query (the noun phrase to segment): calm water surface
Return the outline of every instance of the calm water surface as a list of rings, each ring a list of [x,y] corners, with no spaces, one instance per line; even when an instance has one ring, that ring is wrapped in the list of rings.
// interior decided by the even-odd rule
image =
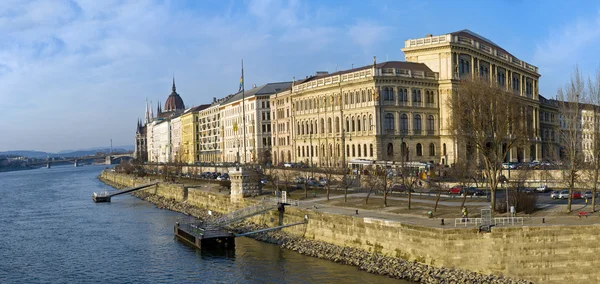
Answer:
[[[201,252],[173,238],[173,225],[182,214],[159,209],[130,195],[122,195],[114,198],[112,203],[93,204],[91,197],[93,191],[113,190],[100,182],[96,178],[104,166],[86,166],[82,167],[61,166],[53,168],[0,173],[0,283],[335,283],[408,283],[362,272],[352,267],[304,256],[247,238],[236,238],[236,251],[227,255]]]

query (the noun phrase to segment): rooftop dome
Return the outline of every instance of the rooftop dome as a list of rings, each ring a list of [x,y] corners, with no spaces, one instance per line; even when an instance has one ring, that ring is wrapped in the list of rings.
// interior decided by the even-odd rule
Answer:
[[[182,99],[176,91],[176,88],[174,78],[173,79],[172,92],[169,96],[165,103],[164,111],[166,112],[178,110],[183,110],[186,108]]]

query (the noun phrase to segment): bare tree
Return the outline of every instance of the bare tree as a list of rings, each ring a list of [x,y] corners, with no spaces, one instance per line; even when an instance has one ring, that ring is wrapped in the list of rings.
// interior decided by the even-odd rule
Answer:
[[[600,180],[600,131],[598,131],[599,126],[597,125],[599,122],[597,116],[600,115],[600,68],[596,72],[594,79],[588,77],[588,100],[591,105],[592,103],[593,113],[593,120],[588,122],[592,125],[588,128],[591,130],[592,140],[589,151],[590,151],[590,160],[588,164],[588,175],[592,183],[592,211],[595,212],[596,196],[598,189],[598,183]]]
[[[368,193],[365,200],[365,204],[368,204],[369,198],[372,192],[377,188],[381,187],[381,181],[382,181],[375,171],[374,172],[368,171],[371,173],[367,175],[363,175],[361,178],[361,186],[362,188],[366,188],[368,189]]]
[[[524,142],[533,138],[531,111],[519,97],[499,87],[493,82],[484,79],[476,78],[462,81],[457,92],[453,93],[448,103],[452,116],[449,120],[450,130],[460,148],[458,155],[459,160],[477,158],[482,167],[491,191],[491,205],[494,212],[496,207],[496,190],[501,175],[502,163],[506,158],[512,148],[525,144]]]
[[[560,140],[562,148],[561,157],[567,168],[563,172],[563,178],[569,190],[567,213],[571,213],[572,199],[572,195],[575,184],[581,176],[580,170],[583,166],[584,160],[581,142],[583,125],[582,114],[583,107],[582,103],[585,97],[585,83],[577,66],[576,66],[569,82],[565,87],[559,89],[557,95],[561,125],[560,130]]]
[[[347,197],[348,189],[353,186],[354,186],[356,182],[354,178],[351,174],[348,168],[344,168],[342,174],[339,179],[339,187],[343,188],[344,190],[344,202],[347,202]],[[368,196],[367,199],[368,201]]]
[[[326,165],[323,169],[322,174],[323,172],[324,177],[326,180],[325,184],[327,200],[330,200],[330,192],[332,184],[332,180],[333,181],[335,176],[340,174],[340,170],[331,165]]]

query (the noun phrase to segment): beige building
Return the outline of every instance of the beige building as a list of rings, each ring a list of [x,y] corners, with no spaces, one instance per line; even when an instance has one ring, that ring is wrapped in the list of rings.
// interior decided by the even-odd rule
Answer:
[[[198,133],[199,137],[198,141],[199,143],[197,157],[197,162],[218,163],[222,161],[222,128],[219,108],[220,108],[219,102],[215,100],[210,106],[206,107],[198,112],[198,125],[199,129]]]
[[[223,144],[222,159],[223,162],[232,163],[238,160],[238,153],[240,163],[260,163],[271,161],[271,130],[270,96],[276,93],[291,87],[291,82],[283,82],[281,83],[270,83],[238,93],[221,103],[219,111],[221,115]],[[245,113],[245,122],[243,119]]]
[[[341,166],[354,159],[362,159],[384,161],[399,161],[440,162],[442,150],[439,141],[439,107],[437,74],[424,64],[420,63],[391,61],[352,69],[331,74],[318,74],[294,85],[292,89],[292,123],[294,127],[293,145],[295,150],[295,162],[319,166]]]
[[[539,120],[540,120],[541,152],[541,161],[553,161],[558,159],[560,151],[559,138],[559,115],[558,102],[555,100],[550,100],[540,95],[539,97],[540,103],[540,115]]]
[[[440,142],[447,147],[447,161],[454,162],[462,147],[454,144],[449,132],[447,122],[450,114],[447,106],[444,102],[458,89],[459,79],[465,76],[480,76],[496,82],[507,90],[521,97],[524,110],[529,118],[527,122],[530,138],[529,147],[511,149],[509,160],[514,161],[528,161],[541,159],[541,141],[539,129],[540,106],[538,94],[538,80],[540,76],[538,68],[517,58],[491,41],[479,35],[468,30],[460,31],[438,36],[429,35],[423,38],[405,40],[405,46],[402,50],[405,54],[407,61],[422,63],[440,75],[438,79],[440,99],[440,119],[441,123],[440,132]]]
[[[170,162],[175,162],[177,163],[182,161],[181,149],[182,139],[182,129],[181,116],[178,116],[170,120],[170,134],[171,152],[170,156],[171,160]]]

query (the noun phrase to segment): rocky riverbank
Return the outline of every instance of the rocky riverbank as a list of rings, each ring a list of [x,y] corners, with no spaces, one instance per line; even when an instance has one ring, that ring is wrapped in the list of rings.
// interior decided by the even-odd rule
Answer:
[[[399,258],[387,257],[357,249],[338,246],[322,242],[301,238],[287,234],[281,231],[273,231],[249,236],[257,240],[278,245],[283,248],[292,250],[302,254],[354,266],[371,273],[383,275],[393,278],[422,283],[532,283],[528,281],[511,279],[493,275],[485,275],[463,270],[433,267],[420,263],[406,260]],[[204,220],[209,218],[206,208],[200,208],[152,194],[148,192],[141,191],[133,194],[138,197],[154,204],[159,208],[183,213]],[[265,227],[245,221],[235,224],[228,229],[238,233],[251,232]]]

